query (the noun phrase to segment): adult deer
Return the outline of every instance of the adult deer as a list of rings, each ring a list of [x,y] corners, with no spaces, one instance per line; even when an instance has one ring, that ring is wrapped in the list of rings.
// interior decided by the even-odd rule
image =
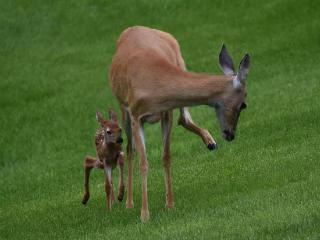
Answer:
[[[219,56],[221,68],[225,75],[214,75],[193,73],[186,71],[185,64],[181,54],[179,45],[175,38],[169,34],[158,30],[137,26],[125,30],[118,39],[116,52],[113,59],[110,71],[110,85],[121,106],[122,114],[122,120],[127,137],[128,172],[128,191],[126,207],[133,208],[133,141],[140,156],[140,171],[142,179],[142,200],[141,217],[142,221],[149,219],[147,188],[148,163],[147,159],[143,126],[145,122],[154,123],[161,120],[163,147],[163,161],[165,173],[166,197],[166,206],[169,208],[173,207],[173,198],[171,178],[170,135],[172,124],[172,109],[180,108],[180,116],[179,123],[187,129],[199,135],[210,150],[217,146],[214,140],[207,130],[197,127],[194,123],[186,107],[200,105],[206,105],[215,108],[218,117],[223,138],[229,141],[233,140],[240,111],[246,107],[245,99],[247,94],[245,80],[249,69],[250,59],[247,53],[243,58],[239,67],[238,73],[235,73],[232,61],[224,45]]]

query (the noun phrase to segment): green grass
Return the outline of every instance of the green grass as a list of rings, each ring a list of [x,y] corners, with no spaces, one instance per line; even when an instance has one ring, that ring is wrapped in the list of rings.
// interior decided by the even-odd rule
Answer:
[[[160,1],[88,1],[12,1],[0,2],[0,239],[292,239],[320,239],[320,163],[319,159],[320,79],[320,37],[319,33],[320,5],[318,1],[283,0],[255,1],[166,0]],[[229,144],[221,138],[216,117],[209,107],[198,107],[190,109],[195,121],[213,133],[219,145],[219,150],[208,152],[200,139],[174,124],[172,140],[173,177],[175,206],[172,210],[165,210],[165,192],[161,159],[160,125],[146,125],[147,149],[150,169],[148,183],[151,220],[143,225],[140,221],[141,189],[137,157],[135,161],[134,192],[135,209],[126,211],[124,203],[116,204],[110,214],[105,211],[102,171],[95,171],[92,176],[91,198],[85,207],[81,204],[82,190],[83,159],[86,154],[94,154],[93,138],[96,128],[95,111],[115,107],[119,113],[118,105],[109,88],[107,76],[116,41],[121,31],[131,25],[145,25],[171,32],[179,41],[189,70],[203,72],[219,72],[217,56],[223,41],[237,64],[245,52],[252,54],[252,66],[248,79],[248,109],[241,116],[235,141]]]

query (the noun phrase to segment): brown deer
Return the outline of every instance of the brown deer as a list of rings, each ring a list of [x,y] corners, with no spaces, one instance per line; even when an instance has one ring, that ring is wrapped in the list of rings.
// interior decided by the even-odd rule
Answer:
[[[120,36],[117,43],[116,52],[113,58],[109,78],[111,87],[121,106],[123,124],[127,136],[128,172],[128,190],[126,208],[133,208],[133,139],[140,158],[140,172],[142,179],[142,200],[141,217],[142,221],[149,219],[147,188],[148,163],[147,159],[143,126],[145,122],[153,123],[161,121],[163,148],[162,156],[165,175],[166,197],[166,207],[170,208],[174,206],[171,179],[170,136],[172,124],[172,109],[180,108],[179,124],[200,136],[209,149],[216,149],[216,143],[208,131],[195,125],[186,107],[190,106],[207,105],[215,109],[218,117],[223,138],[229,141],[234,139],[237,124],[240,113],[246,106],[246,77],[249,69],[250,59],[248,53],[242,59],[237,73],[235,72],[232,61],[224,44],[219,55],[220,65],[224,75],[199,74],[187,71],[180,50],[178,42],[172,35],[158,30],[137,26],[126,29]]]
[[[121,129],[118,124],[116,115],[113,110],[109,110],[109,114],[110,120],[105,120],[100,112],[97,112],[96,115],[97,120],[101,127],[96,132],[95,138],[96,154],[97,157],[86,156],[84,164],[84,193],[82,203],[86,204],[89,199],[90,195],[89,188],[89,179],[92,168],[97,168],[104,169],[105,173],[105,181],[106,203],[107,209],[111,211],[111,206],[114,201],[114,196],[112,180],[112,171],[118,164],[119,168],[119,181],[118,190],[119,188],[118,200],[121,201],[123,200],[124,192],[123,169],[124,165],[124,155],[121,149],[121,144],[123,140],[121,136]]]

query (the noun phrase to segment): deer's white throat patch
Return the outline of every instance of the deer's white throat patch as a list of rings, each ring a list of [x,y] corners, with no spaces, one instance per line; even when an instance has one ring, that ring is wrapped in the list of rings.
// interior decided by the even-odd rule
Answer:
[[[240,88],[241,87],[241,83],[237,76],[237,74],[233,79],[233,87],[236,88]]]

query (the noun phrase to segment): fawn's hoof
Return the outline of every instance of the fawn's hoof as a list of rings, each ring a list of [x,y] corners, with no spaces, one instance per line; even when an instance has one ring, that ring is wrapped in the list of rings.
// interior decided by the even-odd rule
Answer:
[[[118,197],[118,201],[121,202],[123,201],[123,195],[120,195],[119,193]]]
[[[82,203],[83,204],[85,205],[88,201],[90,197],[90,195],[88,194],[86,194],[83,196]]]
[[[122,202],[124,195],[125,187],[123,186],[121,187],[120,187],[118,196],[118,200],[121,202]]]
[[[215,143],[209,143],[207,146],[208,149],[210,150],[214,150],[218,148],[218,145]]]
[[[150,215],[148,210],[141,210],[141,214],[140,218],[142,222],[148,221],[150,219]]]

